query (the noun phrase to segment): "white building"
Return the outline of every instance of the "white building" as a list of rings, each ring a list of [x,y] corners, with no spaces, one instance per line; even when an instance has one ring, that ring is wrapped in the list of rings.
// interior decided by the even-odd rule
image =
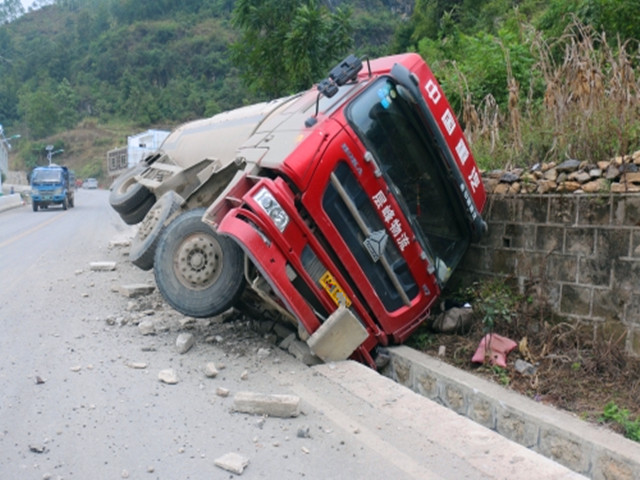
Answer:
[[[2,179],[4,174],[5,178],[8,176],[9,168],[8,160],[11,147],[9,140],[21,137],[18,135],[14,135],[8,138],[5,137],[3,128],[0,123],[0,196],[2,193]]]
[[[111,150],[107,154],[107,168],[109,176],[114,177],[118,175],[128,168],[137,164],[150,154],[154,153],[160,146],[170,132],[162,130],[148,130],[148,131],[127,137],[127,147],[123,147]]]

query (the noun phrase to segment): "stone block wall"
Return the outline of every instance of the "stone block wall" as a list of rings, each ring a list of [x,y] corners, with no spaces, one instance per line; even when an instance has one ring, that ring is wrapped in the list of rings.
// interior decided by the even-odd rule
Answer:
[[[466,284],[473,280],[496,276],[513,279],[523,293],[532,286],[540,289],[554,312],[568,319],[579,320],[592,327],[595,334],[624,341],[628,352],[640,356],[640,194],[608,194],[489,195],[484,217],[489,226],[489,233],[478,243],[472,245],[452,279],[454,285]]]

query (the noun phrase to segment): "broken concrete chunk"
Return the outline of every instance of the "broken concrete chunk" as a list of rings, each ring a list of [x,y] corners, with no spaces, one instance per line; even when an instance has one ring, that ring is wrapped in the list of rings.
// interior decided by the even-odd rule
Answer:
[[[206,377],[211,378],[215,378],[218,374],[219,373],[214,363],[213,362],[209,362],[205,365],[204,369],[204,373]]]
[[[41,454],[46,452],[47,450],[45,446],[43,445],[29,445],[29,449],[31,452]]]
[[[369,334],[366,329],[354,315],[346,308],[342,306],[329,316],[329,317],[309,338],[307,342],[312,352],[317,356],[326,362],[346,360],[356,349],[359,345],[367,339]]]
[[[108,261],[101,261],[99,262],[91,262],[90,265],[90,270],[95,271],[112,271],[116,269],[116,262]]]
[[[242,474],[243,470],[247,467],[249,463],[249,459],[237,453],[232,452],[226,454],[221,457],[217,458],[214,462],[215,465],[223,469],[236,474]]]
[[[156,333],[155,329],[155,325],[153,321],[149,320],[143,320],[138,324],[138,328],[139,332],[143,335],[151,335]]]
[[[222,387],[218,387],[216,390],[216,395],[217,395],[224,398],[224,397],[228,397],[230,393],[229,389]]]
[[[146,369],[148,365],[146,362],[131,362],[127,363],[127,365],[129,368],[136,369]]]
[[[178,378],[174,370],[172,369],[164,369],[166,370],[161,370],[158,375],[159,380],[164,383],[173,385],[178,383]]]
[[[294,333],[290,333],[279,345],[279,347],[284,350],[288,350],[292,342],[296,340],[297,338],[296,334]]]
[[[187,352],[192,348],[195,343],[195,335],[188,333],[182,333],[177,337],[176,342],[176,349],[178,353],[183,354]]]
[[[282,418],[295,417],[299,415],[300,411],[300,398],[294,395],[278,394],[267,394],[251,392],[238,392],[234,398],[234,410],[238,412],[259,415],[265,415]]]
[[[146,284],[132,284],[128,285],[121,285],[119,288],[119,292],[123,295],[129,298],[133,298],[137,297],[151,294],[155,290],[154,286]]]
[[[287,347],[287,351],[297,359],[302,362],[306,365],[311,366],[323,363],[321,359],[318,356],[314,355],[309,346],[305,343],[301,341],[297,340],[292,340]]]

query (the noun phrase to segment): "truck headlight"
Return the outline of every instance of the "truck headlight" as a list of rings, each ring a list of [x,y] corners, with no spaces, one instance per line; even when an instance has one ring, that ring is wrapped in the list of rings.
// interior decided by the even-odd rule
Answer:
[[[266,188],[262,188],[253,198],[270,217],[280,232],[283,232],[288,224],[289,220],[289,216],[280,205],[274,197]]]

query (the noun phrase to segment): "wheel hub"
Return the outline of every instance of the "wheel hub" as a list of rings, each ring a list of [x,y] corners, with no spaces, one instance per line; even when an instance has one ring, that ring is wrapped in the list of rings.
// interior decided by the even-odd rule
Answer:
[[[208,287],[216,281],[220,275],[222,264],[222,251],[219,244],[215,238],[205,234],[199,233],[187,237],[181,244],[176,253],[174,264],[176,275],[180,282],[187,287],[193,289],[204,289]]]

